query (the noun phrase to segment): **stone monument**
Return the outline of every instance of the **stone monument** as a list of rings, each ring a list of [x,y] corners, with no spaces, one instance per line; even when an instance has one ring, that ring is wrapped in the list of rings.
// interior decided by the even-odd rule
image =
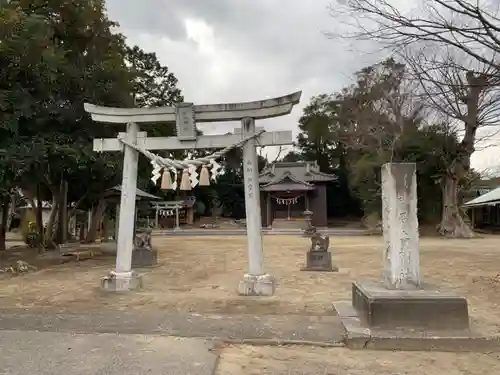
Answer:
[[[328,249],[329,247],[329,235],[322,236],[312,224],[312,217],[313,213],[310,211],[305,211],[304,214],[307,226],[302,235],[311,239],[311,245],[306,256],[306,266],[300,269],[303,271],[311,271],[334,272],[338,271],[338,268],[332,265],[332,261],[331,254]]]
[[[468,306],[466,298],[457,296],[421,282],[419,266],[419,239],[417,209],[416,163],[389,163],[382,166],[382,209],[384,248],[383,257],[383,279],[378,282],[355,281],[352,285],[352,305],[355,313],[346,313],[350,309],[341,303],[335,303],[334,306],[342,320],[349,336],[353,317],[357,317],[363,329],[392,330],[399,329],[424,330],[468,330],[469,326]]]

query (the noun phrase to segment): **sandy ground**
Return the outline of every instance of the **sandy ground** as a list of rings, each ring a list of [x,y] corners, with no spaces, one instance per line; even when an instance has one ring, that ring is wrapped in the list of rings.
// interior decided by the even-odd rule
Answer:
[[[0,297],[2,308],[17,307],[51,307],[70,310],[107,308],[120,309],[152,309],[205,312],[268,314],[294,314],[317,315],[332,314],[331,302],[350,299],[351,281],[355,279],[379,279],[382,271],[382,239],[378,237],[334,237],[330,239],[334,262],[341,268],[339,273],[310,273],[298,271],[305,261],[305,253],[310,242],[306,239],[295,236],[264,236],[265,263],[267,271],[278,278],[277,295],[267,298],[240,297],[236,295],[236,286],[247,268],[246,237],[153,237],[153,244],[159,251],[161,266],[144,271],[145,289],[139,292],[125,295],[118,295],[101,292],[98,280],[114,267],[114,258],[98,258],[83,262],[55,266],[22,276],[0,280]],[[421,239],[421,273],[424,281],[443,286],[468,297],[471,314],[490,327],[493,333],[500,331],[500,252],[498,245],[500,238],[491,236],[472,240],[452,240],[425,238]]]
[[[417,352],[353,351],[342,348],[329,349],[310,347],[268,347],[230,346],[222,350],[218,368],[216,375],[304,375],[365,375],[386,374],[409,375],[479,375],[500,373],[500,354],[450,353]]]
[[[331,245],[334,262],[341,268],[339,273],[310,273],[298,271],[305,261],[305,253],[309,244],[308,240],[294,236],[265,236],[264,241],[266,271],[278,278],[277,295],[267,298],[237,297],[235,289],[246,269],[246,237],[153,237],[153,244],[158,249],[161,267],[145,270],[145,290],[125,295],[104,293],[99,288],[99,279],[114,267],[114,259],[110,257],[54,266],[22,276],[0,280],[0,299],[2,308],[27,307],[47,307],[70,311],[104,309],[165,310],[229,313],[332,315],[331,301],[350,299],[351,281],[355,279],[379,279],[382,271],[382,239],[378,237],[331,237]],[[397,374],[402,375],[478,375],[500,373],[500,353],[485,354],[353,351],[341,348],[227,346],[222,350],[217,375],[287,374],[347,375]],[[421,273],[424,281],[443,286],[467,297],[472,315],[489,334],[500,333],[500,260],[499,237],[491,236],[472,240],[450,240],[427,238],[421,240]]]

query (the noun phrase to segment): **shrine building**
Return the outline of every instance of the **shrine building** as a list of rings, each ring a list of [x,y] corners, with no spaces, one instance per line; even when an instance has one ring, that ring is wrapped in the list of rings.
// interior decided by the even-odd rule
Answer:
[[[316,162],[276,162],[263,170],[259,177],[261,200],[262,226],[270,228],[298,228],[303,226],[303,212],[309,210],[313,212],[313,225],[319,228],[327,226],[327,196],[326,187],[327,183],[338,180],[336,175],[320,172]]]

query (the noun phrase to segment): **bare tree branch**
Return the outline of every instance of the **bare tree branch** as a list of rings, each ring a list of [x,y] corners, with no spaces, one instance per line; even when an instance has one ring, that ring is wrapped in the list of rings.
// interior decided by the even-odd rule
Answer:
[[[484,0],[419,0],[421,7],[418,12],[402,12],[387,0],[337,0],[337,4],[330,7],[330,12],[339,22],[342,26],[350,28],[353,32],[329,33],[331,37],[341,37],[359,40],[378,41],[391,50],[399,50],[415,44],[421,44],[452,47],[465,53],[481,63],[496,68],[492,74],[499,75],[500,61],[491,57],[500,51],[500,20],[498,16],[498,8]],[[354,19],[353,23],[349,22]]]

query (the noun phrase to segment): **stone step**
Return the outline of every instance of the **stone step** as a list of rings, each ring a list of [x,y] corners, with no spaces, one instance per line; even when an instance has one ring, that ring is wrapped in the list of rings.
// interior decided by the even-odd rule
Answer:
[[[302,220],[290,220],[275,219],[272,223],[272,228],[275,229],[305,229],[306,225],[304,221]]]

